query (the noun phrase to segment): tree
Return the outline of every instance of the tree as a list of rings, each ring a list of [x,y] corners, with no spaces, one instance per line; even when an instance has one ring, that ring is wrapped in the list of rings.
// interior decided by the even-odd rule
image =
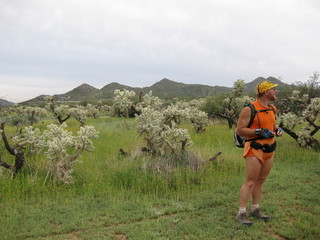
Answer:
[[[309,78],[306,82],[298,82],[297,85],[298,89],[301,94],[307,94],[309,97],[309,104],[311,100],[311,99],[320,96],[320,83],[319,79],[320,75],[319,72],[314,72]]]

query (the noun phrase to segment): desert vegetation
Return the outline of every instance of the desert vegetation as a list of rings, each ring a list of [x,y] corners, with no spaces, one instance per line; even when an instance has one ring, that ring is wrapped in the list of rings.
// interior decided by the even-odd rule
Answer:
[[[319,155],[320,97],[313,93],[319,89],[317,75],[313,75],[313,79],[308,86],[302,85],[279,100],[278,120],[287,134],[279,141],[274,168],[264,190],[266,195],[263,205],[273,218],[269,223],[255,222],[251,229],[245,228],[233,220],[237,208],[238,190],[243,180],[245,168],[241,156],[242,150],[235,147],[233,140],[233,126],[242,107],[252,96],[243,93],[244,80],[236,81],[231,92],[222,96],[194,99],[162,99],[149,92],[138,97],[130,90],[115,90],[113,99],[106,104],[102,101],[84,106],[77,104],[60,103],[52,97],[47,97],[41,106],[13,106],[1,111],[0,176],[0,204],[2,211],[0,218],[4,232],[1,239],[245,239],[316,239],[319,235]]]

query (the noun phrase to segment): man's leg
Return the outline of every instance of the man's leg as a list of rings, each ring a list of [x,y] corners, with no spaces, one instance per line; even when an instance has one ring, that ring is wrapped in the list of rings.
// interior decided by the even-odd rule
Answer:
[[[246,207],[246,203],[247,204],[252,193],[256,182],[259,176],[260,170],[261,172],[262,163],[255,157],[247,157],[246,160],[246,179],[240,190],[240,207]]]
[[[248,226],[252,225],[252,223],[248,218],[246,209],[246,205],[251,195],[256,181],[259,175],[259,174],[261,167],[261,162],[255,157],[247,157],[246,160],[246,179],[240,190],[240,204],[239,211],[236,216],[236,220],[243,224]]]
[[[269,159],[263,164],[261,168],[260,173],[257,180],[253,190],[252,193],[252,206],[250,212],[250,216],[266,221],[269,220],[269,217],[260,211],[259,206],[260,199],[261,199],[263,184],[265,181],[271,169],[273,161],[273,158],[272,158],[270,159]]]
[[[256,181],[256,183],[253,189],[252,194],[252,204],[256,205],[259,204],[261,198],[263,185],[271,169],[273,162],[273,156],[272,158],[267,160],[261,167],[260,172]]]

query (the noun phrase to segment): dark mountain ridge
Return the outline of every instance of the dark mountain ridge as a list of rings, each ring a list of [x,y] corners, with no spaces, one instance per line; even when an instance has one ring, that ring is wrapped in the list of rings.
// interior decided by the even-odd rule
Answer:
[[[132,87],[113,82],[104,86],[100,90],[90,85],[84,83],[70,91],[66,93],[54,95],[55,98],[59,101],[67,101],[65,102],[74,101],[94,100],[107,99],[112,99],[114,95],[114,90],[118,89],[134,91],[138,96],[141,92],[146,93],[152,90],[153,95],[163,99],[176,97],[181,98],[197,98],[217,95],[222,93],[226,93],[232,90],[232,87],[217,86],[213,86],[198,84],[188,84],[177,82],[165,78],[149,87]],[[266,79],[262,77],[259,77],[254,80],[250,82],[245,85],[245,94],[254,94],[256,85],[260,82],[266,80],[283,86],[288,85],[273,77],[269,77]],[[34,104],[38,102],[43,100],[46,95],[42,95],[23,103],[30,104]]]
[[[8,107],[14,105],[14,103],[3,99],[0,99],[0,107]]]

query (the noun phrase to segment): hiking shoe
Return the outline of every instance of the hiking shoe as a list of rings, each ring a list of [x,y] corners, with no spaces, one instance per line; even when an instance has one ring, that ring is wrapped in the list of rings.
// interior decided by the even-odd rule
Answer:
[[[252,222],[248,220],[247,213],[245,212],[242,213],[238,212],[238,214],[237,214],[235,219],[242,224],[246,225],[247,226],[251,226],[252,224]]]
[[[258,219],[265,220],[263,221],[267,221],[271,218],[268,216],[267,216],[261,212],[259,208],[254,209],[253,211],[251,211],[249,215]]]

